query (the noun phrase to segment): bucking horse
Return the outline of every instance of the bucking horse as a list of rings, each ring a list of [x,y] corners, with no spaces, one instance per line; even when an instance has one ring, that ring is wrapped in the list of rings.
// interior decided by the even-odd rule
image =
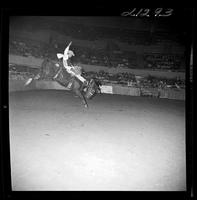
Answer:
[[[81,67],[77,66],[72,66],[70,71],[74,70],[76,71],[70,74],[68,70],[66,65],[66,68],[64,62],[57,62],[52,60],[48,58],[46,58],[42,63],[39,72],[33,77],[29,79],[28,80],[25,85],[29,85],[32,81],[40,80],[44,80],[46,79],[55,81],[69,90],[74,92],[82,101],[84,106],[87,108],[88,106],[87,99],[92,99],[96,94],[101,93],[100,86],[100,82],[93,78],[85,79],[81,76],[80,77],[81,72],[80,74]],[[82,79],[79,78],[81,77]]]

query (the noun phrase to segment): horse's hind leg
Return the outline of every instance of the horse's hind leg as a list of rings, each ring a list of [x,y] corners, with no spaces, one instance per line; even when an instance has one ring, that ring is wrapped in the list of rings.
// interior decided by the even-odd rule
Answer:
[[[85,107],[88,108],[88,106],[87,102],[85,98],[81,92],[80,90],[75,90],[76,95],[80,97]]]
[[[29,85],[33,80],[33,78],[29,78],[25,83],[25,86]]]
[[[25,83],[25,86],[30,85],[28,84],[32,83],[32,81],[40,79],[41,77],[40,73],[39,73],[33,77],[29,78]]]

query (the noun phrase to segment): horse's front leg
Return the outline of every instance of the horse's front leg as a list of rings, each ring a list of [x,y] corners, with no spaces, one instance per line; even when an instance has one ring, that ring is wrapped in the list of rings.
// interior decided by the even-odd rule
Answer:
[[[88,106],[87,102],[85,98],[80,90],[76,89],[75,91],[76,95],[80,97],[85,107],[88,108]]]

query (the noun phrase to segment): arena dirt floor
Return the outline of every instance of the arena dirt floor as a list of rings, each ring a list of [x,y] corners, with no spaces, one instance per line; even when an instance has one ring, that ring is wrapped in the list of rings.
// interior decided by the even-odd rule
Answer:
[[[181,101],[162,99],[104,94],[100,94],[92,100],[88,101],[89,105],[88,109],[84,108],[79,98],[76,98],[73,93],[61,90],[37,90],[33,91],[10,92],[9,99],[10,135],[11,168],[12,182],[12,189],[15,191],[51,191],[83,190],[134,191],[186,191],[185,133],[185,102]]]

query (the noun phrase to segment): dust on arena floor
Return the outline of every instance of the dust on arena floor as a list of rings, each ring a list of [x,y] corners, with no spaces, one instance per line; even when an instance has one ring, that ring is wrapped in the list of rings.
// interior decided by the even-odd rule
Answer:
[[[12,182],[14,190],[27,190],[30,188],[37,190],[47,190],[52,188],[56,190],[131,190],[185,190],[185,110],[183,101],[140,97],[136,97],[106,94],[99,94],[93,99],[89,101],[89,109],[84,108],[80,100],[68,91],[59,90],[33,90],[31,91],[10,92],[9,97],[10,137],[11,144]]]

